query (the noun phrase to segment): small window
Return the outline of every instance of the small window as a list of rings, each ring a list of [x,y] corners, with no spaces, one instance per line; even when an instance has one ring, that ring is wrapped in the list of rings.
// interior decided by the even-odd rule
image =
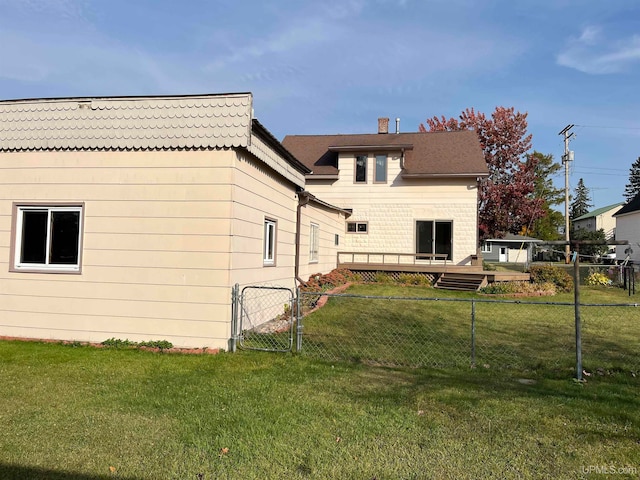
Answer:
[[[82,217],[82,206],[33,206],[15,206],[16,222],[14,252],[15,253],[13,266],[15,271],[44,271],[67,272],[80,272]]]
[[[484,253],[491,253],[492,251],[492,243],[490,242],[483,242],[481,249],[481,252]]]
[[[319,225],[311,223],[310,228],[310,251],[309,262],[318,262],[319,256]]]
[[[347,222],[347,232],[350,233],[367,233],[368,231],[368,223],[366,222]]]
[[[376,155],[375,172],[375,183],[387,183],[387,155]]]
[[[337,234],[335,234],[335,246],[339,246],[339,235]]]
[[[269,219],[265,219],[264,224],[264,247],[263,264],[270,266],[275,265],[276,245],[276,221]]]
[[[355,158],[355,183],[367,183],[367,155],[357,155]]]

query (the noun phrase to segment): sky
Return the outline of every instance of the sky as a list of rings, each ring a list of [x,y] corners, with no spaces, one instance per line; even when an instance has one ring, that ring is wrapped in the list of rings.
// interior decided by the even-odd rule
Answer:
[[[572,192],[581,177],[590,191],[594,209],[622,201],[631,165],[640,155],[640,2],[629,0],[279,0],[268,1],[240,0],[0,0],[0,99],[138,95],[173,95],[238,92],[253,92],[255,116],[280,140],[287,134],[376,133],[378,117],[400,118],[400,131],[417,131],[420,124],[434,116],[457,117],[466,107],[490,115],[498,105],[526,113],[534,149],[561,161],[564,146],[559,131],[573,123],[571,145],[575,160],[570,163],[570,187]],[[564,187],[564,170],[554,179],[557,187]]]

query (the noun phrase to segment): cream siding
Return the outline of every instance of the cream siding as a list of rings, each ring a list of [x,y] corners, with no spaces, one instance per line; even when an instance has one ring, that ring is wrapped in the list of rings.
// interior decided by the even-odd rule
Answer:
[[[634,252],[629,255],[629,260],[636,264],[640,263],[640,211],[636,211],[616,216],[616,240],[622,241],[627,240],[629,245],[616,245],[616,260],[623,261],[628,257],[625,251],[629,248]]]
[[[229,257],[232,245],[230,220],[234,150],[209,151],[95,152],[22,152],[0,154],[0,327],[3,335],[99,342],[113,336],[133,340],[166,339],[178,346],[201,346],[226,347],[229,336],[230,302],[229,275]],[[84,204],[84,226],[81,275],[10,272],[10,243],[13,202],[80,202]]]
[[[313,179],[312,174],[307,181],[307,189],[319,198],[338,207],[353,209],[353,214],[347,221],[368,222],[368,234],[345,232],[340,251],[415,253],[415,222],[419,220],[452,221],[453,249],[453,262],[457,264],[468,264],[476,252],[477,238],[477,186],[474,178],[436,178],[402,179],[399,154],[389,154],[388,159],[388,170],[387,183],[374,183],[375,166],[375,154],[368,154],[367,184],[354,184],[354,154],[342,152],[339,156],[339,179],[333,182]]]
[[[294,288],[294,274],[296,215],[297,198],[295,186],[282,178],[252,156],[239,151],[234,160],[234,175],[232,217],[232,254],[230,260],[231,284],[249,285],[264,284]],[[276,251],[275,266],[265,266],[263,260],[264,230],[264,221],[268,218],[276,221]]]
[[[312,201],[301,208],[300,266],[299,275],[302,280],[307,281],[311,275],[318,273],[326,273],[336,268],[338,251],[344,248],[345,236],[345,214]],[[318,225],[319,233],[319,239],[318,262],[310,262],[310,235],[312,223]],[[339,235],[339,245],[335,246],[335,235]]]

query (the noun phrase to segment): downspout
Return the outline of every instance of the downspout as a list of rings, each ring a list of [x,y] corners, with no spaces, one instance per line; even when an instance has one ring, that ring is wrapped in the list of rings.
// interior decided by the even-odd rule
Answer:
[[[301,227],[301,213],[302,207],[309,203],[309,197],[305,191],[300,191],[298,194],[299,201],[298,202],[296,214],[296,222],[295,245],[295,258],[294,273],[295,279],[300,284],[304,285],[306,282],[299,277],[300,263],[300,249]]]

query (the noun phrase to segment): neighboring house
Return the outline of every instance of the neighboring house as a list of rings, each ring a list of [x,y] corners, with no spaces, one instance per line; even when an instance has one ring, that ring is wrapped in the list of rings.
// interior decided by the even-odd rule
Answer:
[[[620,202],[615,204],[596,209],[572,220],[574,230],[581,229],[591,232],[595,232],[603,228],[607,240],[616,240],[616,221],[613,214],[624,204]]]
[[[265,284],[294,287],[296,278],[333,269],[344,237],[344,225],[349,213],[305,192],[305,176],[311,172],[292,155],[253,117],[251,93],[219,95],[151,97],[41,99],[0,101],[0,264],[0,335],[22,337],[99,342],[111,337],[134,340],[165,339],[177,346],[227,348],[230,335],[232,285]]]
[[[640,264],[640,194],[638,194],[628,203],[613,214],[616,221],[616,240],[622,241],[627,240],[629,245],[616,245],[616,261],[619,263],[627,259],[636,264]]]
[[[307,190],[326,201],[353,212],[343,227],[344,242],[340,246],[341,252],[377,253],[400,253],[416,255],[418,260],[435,259],[436,262],[460,265],[469,265],[478,251],[478,181],[489,174],[476,133],[471,131],[419,133],[388,133],[388,119],[379,119],[378,134],[316,135],[294,135],[283,138],[283,145],[311,171],[305,175]]]
[[[533,261],[533,248],[535,244],[543,242],[540,240],[532,237],[510,234],[506,234],[504,238],[494,239],[487,239],[483,242],[481,251],[484,260],[490,262],[503,262],[527,264]]]

